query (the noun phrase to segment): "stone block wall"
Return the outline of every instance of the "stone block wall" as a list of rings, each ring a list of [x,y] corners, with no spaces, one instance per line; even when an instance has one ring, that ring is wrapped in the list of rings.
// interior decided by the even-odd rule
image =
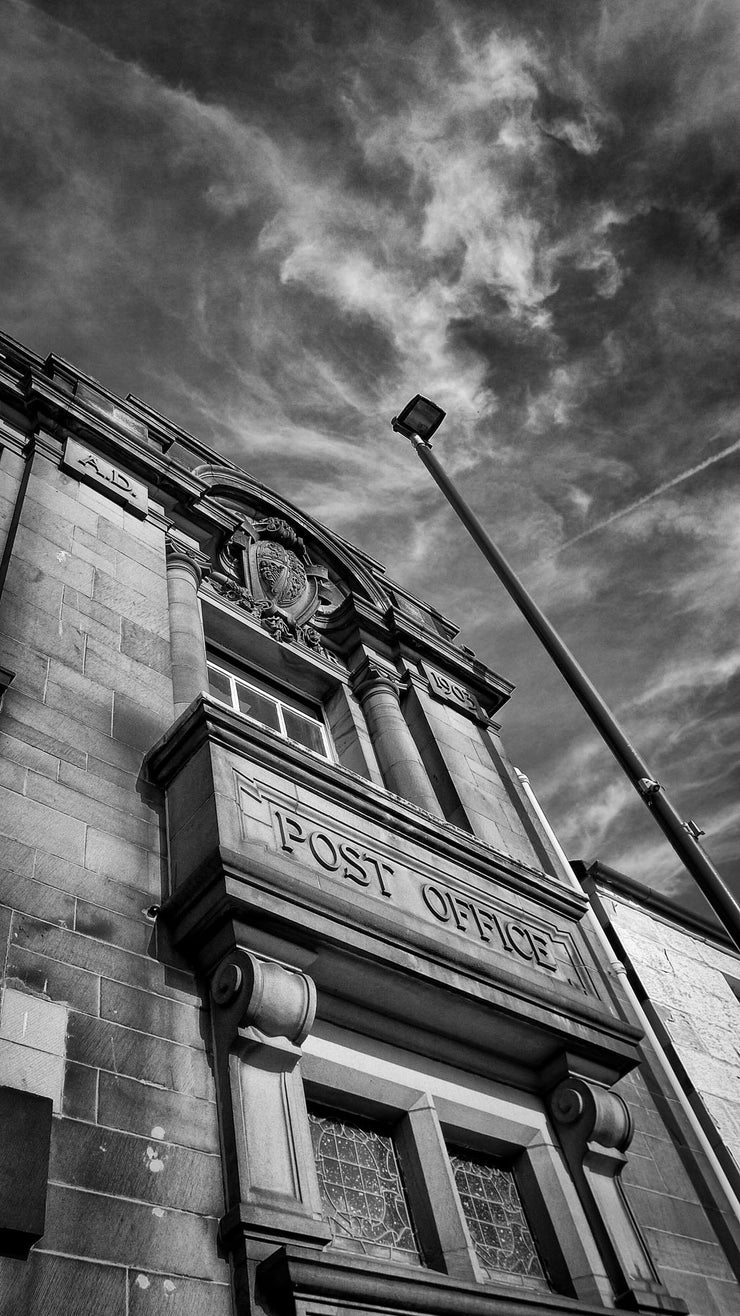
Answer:
[[[1,458],[0,532],[13,537],[0,616],[0,665],[16,673],[0,712],[0,962],[5,984],[0,1021],[0,1083],[52,1097],[54,1111],[45,1234],[26,1261],[0,1257],[0,1314],[147,1316],[176,1310],[222,1316],[231,1310],[227,1267],[216,1253],[216,1228],[223,1206],[216,1114],[199,996],[189,973],[154,956],[152,911],[163,895],[162,813],[160,797],[141,777],[142,756],[173,720],[163,521],[140,519],[58,468],[58,461],[37,450],[17,526],[11,514],[25,464],[8,448]]]

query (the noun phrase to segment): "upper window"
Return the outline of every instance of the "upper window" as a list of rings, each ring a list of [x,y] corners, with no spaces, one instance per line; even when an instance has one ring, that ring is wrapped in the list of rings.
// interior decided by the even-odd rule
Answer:
[[[332,759],[327,732],[319,714],[314,714],[308,707],[297,708],[297,701],[272,692],[257,678],[246,679],[229,670],[222,663],[208,660],[209,688],[212,695],[260,725],[269,728],[283,737],[328,760]]]

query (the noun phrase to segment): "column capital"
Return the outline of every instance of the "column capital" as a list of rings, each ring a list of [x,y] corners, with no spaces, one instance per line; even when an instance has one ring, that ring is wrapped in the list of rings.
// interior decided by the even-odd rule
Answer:
[[[190,570],[198,586],[204,576],[208,574],[211,568],[210,558],[205,554],[190,544],[185,542],[177,535],[170,533],[166,536],[165,544],[166,554],[166,565],[168,569],[178,566],[184,567]]]
[[[350,680],[352,689],[355,694],[362,702],[375,691],[386,691],[392,693],[398,700],[401,683],[400,678],[380,661],[371,657],[367,656],[351,671]]]

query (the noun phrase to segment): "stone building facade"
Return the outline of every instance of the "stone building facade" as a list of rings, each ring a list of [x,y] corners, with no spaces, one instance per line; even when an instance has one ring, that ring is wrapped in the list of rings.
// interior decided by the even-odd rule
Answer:
[[[734,1313],[739,1307],[733,1225],[722,1199],[697,1190],[690,1131],[670,1129],[640,1065],[641,1032],[588,924],[586,898],[571,879],[503,750],[497,720],[514,688],[461,645],[449,620],[390,580],[380,565],[134,398],[119,399],[58,357],[43,359],[0,337],[0,595],[1,907],[0,1117],[9,1154],[0,1175],[0,1314],[147,1316],[464,1314],[650,1312]]]

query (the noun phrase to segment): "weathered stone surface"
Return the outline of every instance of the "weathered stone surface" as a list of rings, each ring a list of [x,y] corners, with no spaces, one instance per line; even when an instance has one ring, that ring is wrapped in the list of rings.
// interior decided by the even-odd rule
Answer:
[[[165,978],[164,966],[148,958],[114,947],[108,946],[94,939],[24,915],[18,915],[14,921],[13,928],[14,945],[44,955],[68,965],[85,969],[91,972],[117,978],[135,985],[164,990]]]
[[[59,515],[77,527],[82,528],[94,537],[98,530],[98,517],[81,503],[79,497],[80,484],[76,478],[70,478],[44,460],[37,460],[28,487],[29,497],[36,503],[40,505],[54,516]]]
[[[644,1225],[645,1234],[649,1245],[659,1265],[729,1281],[734,1278],[726,1257],[722,1249],[717,1242],[709,1242],[686,1237],[677,1233],[664,1231]]]
[[[147,954],[152,941],[153,931],[151,922],[143,918],[135,920],[102,908],[100,906],[78,900],[75,917],[75,930],[115,946],[130,950],[142,955]]]
[[[47,680],[50,660],[27,645],[16,640],[8,635],[0,634],[0,664],[15,673],[14,684],[16,695],[24,695],[36,701],[43,698]]]
[[[181,1310],[189,1316],[231,1316],[232,1312],[230,1289],[226,1284],[209,1283],[179,1276],[150,1272],[130,1272],[129,1277],[129,1304],[127,1316],[170,1316],[174,1311]]]
[[[70,1059],[172,1089],[177,1092],[206,1099],[213,1099],[213,1081],[204,1052],[82,1014],[70,1012],[67,1054]]]
[[[54,1256],[34,1248],[26,1262],[0,1257],[0,1316],[64,1316],[102,1316],[126,1316],[126,1272],[124,1268],[85,1263],[72,1256]]]
[[[83,726],[88,726],[102,734],[110,736],[113,702],[113,692],[108,688],[75,671],[53,658],[49,661],[49,672],[44,691],[44,702],[49,708],[61,713]]]
[[[121,628],[121,652],[139,663],[143,663],[168,677],[171,671],[170,646],[168,642],[155,632],[124,617]]]
[[[13,939],[8,951],[8,983],[39,996],[43,996],[92,1015],[98,1015],[100,996],[100,979],[94,974],[89,974],[73,966],[23,948]]]
[[[156,1087],[122,1075],[101,1071],[99,1077],[98,1117],[100,1124],[150,1136],[153,1128],[161,1129],[163,1137],[172,1142],[209,1152],[218,1150],[218,1133],[215,1102]]]
[[[117,882],[79,864],[74,864],[40,852],[37,858],[34,875],[39,882],[75,897],[92,900],[101,908],[116,911],[131,917],[140,917],[148,897],[140,888],[124,882]],[[74,918],[64,920],[46,915],[49,921],[65,922],[71,928],[74,924]],[[44,916],[43,908],[39,907],[29,911],[40,917]]]
[[[72,743],[76,725],[69,719],[60,719],[55,713],[16,691],[11,687],[5,697],[3,708],[3,727],[7,734],[16,737],[19,741],[38,748],[84,767],[87,757],[84,748],[79,748],[79,740],[85,737],[83,732],[76,743]],[[64,739],[65,733],[69,733],[70,738]]]
[[[164,1207],[155,1215],[151,1206],[50,1184],[47,1202],[47,1226],[43,1242],[51,1250],[72,1254],[84,1250],[85,1257],[143,1270],[156,1267],[161,1257],[166,1256],[173,1273],[226,1281],[228,1277],[226,1263],[218,1258],[216,1250],[216,1220]]]
[[[78,627],[58,618],[51,621],[48,614],[26,598],[21,600],[17,596],[7,595],[3,598],[2,615],[2,625],[6,636],[30,647],[45,658],[52,656],[78,672],[82,672],[85,658],[85,637]]]
[[[149,868],[147,855],[148,851],[142,846],[130,842],[118,835],[89,826],[86,830],[85,866],[103,874],[119,878],[128,883],[139,886],[143,892],[147,892]]]
[[[86,647],[85,672],[92,679],[108,689],[112,689],[141,703],[145,703],[155,711],[170,719],[172,715],[172,691],[170,677],[141,660],[126,656],[124,652],[115,653],[108,645],[101,645],[95,637],[90,636]]]
[[[148,825],[146,820],[134,816],[110,805],[99,801],[89,794],[29,770],[26,782],[26,794],[29,799],[36,800],[72,818],[77,818],[101,831],[109,832],[141,846],[147,846],[149,838]]]
[[[24,740],[10,734],[2,733],[0,737],[0,754],[6,763],[14,763],[20,766],[32,769],[36,772],[53,780],[57,778],[60,765],[60,759],[47,751],[29,744]]]
[[[178,1209],[198,1214],[215,1216],[224,1211],[220,1159],[217,1155],[200,1152],[169,1142],[162,1137],[142,1136],[102,1128],[97,1125],[67,1119],[54,1124],[49,1177],[52,1182]]]
[[[63,1116],[76,1120],[84,1120],[95,1123],[97,1110],[97,1091],[98,1073],[96,1069],[73,1062],[67,1061],[65,1066],[62,1110]]]
[[[90,596],[93,589],[94,568],[89,564],[75,558],[70,551],[59,548],[48,540],[44,534],[39,534],[21,524],[18,529],[14,544],[14,552],[22,559],[49,576]]]
[[[75,901],[71,896],[43,882],[23,877],[4,868],[0,872],[0,903],[6,904],[19,911],[32,914],[63,926],[73,927],[75,914]],[[55,857],[47,856],[53,863]]]
[[[36,845],[50,854],[58,855],[62,858],[78,862],[82,860],[85,843],[85,824],[41,803],[27,799],[14,792],[0,786],[0,814],[3,833],[12,839],[28,845]]]
[[[173,711],[166,710],[162,706],[158,712],[132,698],[124,693],[116,694],[113,718],[113,733],[117,740],[138,750],[141,758],[145,752],[155,744],[173,720]]]
[[[3,996],[1,1028],[3,1039],[39,1051],[57,1056],[64,1055],[67,1018],[67,1011],[65,1007],[48,999],[26,993],[14,987],[6,986]]]
[[[152,802],[156,792],[140,785],[136,774],[119,769],[89,755],[86,770],[64,761],[59,766],[58,779],[61,783],[96,801],[105,806],[146,821],[157,820],[157,814]]]
[[[10,930],[12,915],[12,911],[4,906],[0,905],[0,974],[4,977],[6,966]]]
[[[101,1016],[116,1023],[187,1045],[201,1046],[208,1041],[208,1018],[205,1012],[189,1004],[183,1004],[166,997],[134,988],[122,983],[103,979],[101,986]]]
[[[161,601],[153,601],[138,589],[125,585],[115,577],[100,569],[96,569],[94,587],[92,597],[96,603],[100,603],[167,639],[169,632],[166,591]]]
[[[34,873],[35,848],[25,844],[11,837],[0,835],[0,866],[11,872],[27,877],[32,877]]]

